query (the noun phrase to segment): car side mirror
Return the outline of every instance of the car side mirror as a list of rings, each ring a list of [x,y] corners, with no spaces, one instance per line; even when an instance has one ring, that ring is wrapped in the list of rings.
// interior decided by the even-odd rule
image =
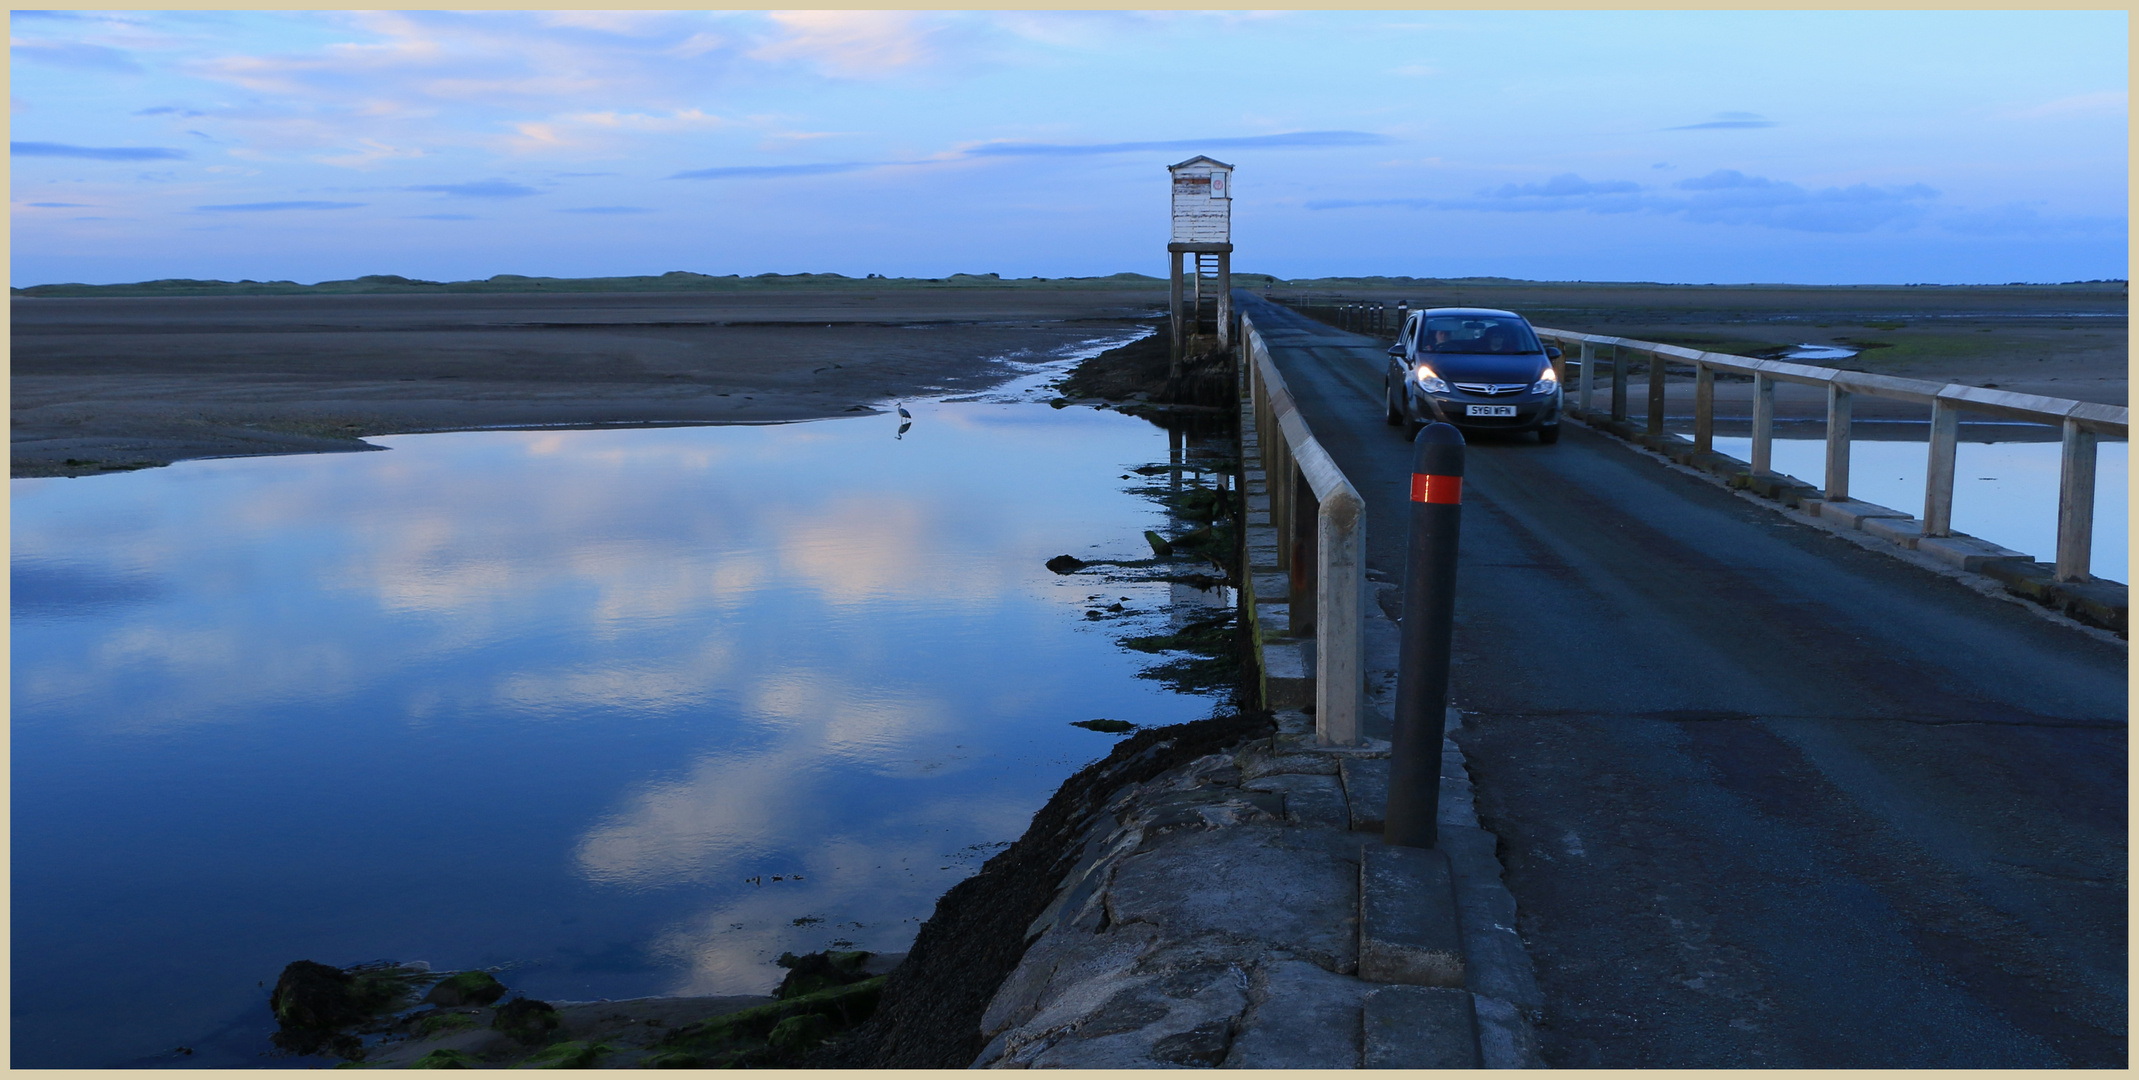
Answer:
[[[1399,357],[1403,355],[1404,351],[1403,343],[1399,342],[1390,347],[1387,351],[1388,355],[1395,357]]]
[[[1556,360],[1561,358],[1563,354],[1559,348],[1548,346],[1545,350],[1548,359]]]

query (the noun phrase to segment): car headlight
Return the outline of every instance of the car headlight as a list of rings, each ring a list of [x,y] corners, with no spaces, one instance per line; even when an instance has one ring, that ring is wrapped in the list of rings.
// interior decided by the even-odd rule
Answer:
[[[1447,393],[1451,391],[1447,382],[1435,374],[1431,368],[1424,364],[1419,364],[1416,369],[1415,375],[1422,390],[1431,393]]]
[[[1543,370],[1539,378],[1530,388],[1530,394],[1548,394],[1558,386],[1558,374],[1549,364]]]

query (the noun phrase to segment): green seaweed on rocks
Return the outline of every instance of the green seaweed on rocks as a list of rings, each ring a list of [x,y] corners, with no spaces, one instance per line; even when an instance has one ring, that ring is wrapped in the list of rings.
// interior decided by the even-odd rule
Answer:
[[[286,965],[270,997],[270,1008],[279,1025],[270,1041],[281,1050],[298,1054],[330,1052],[346,1057],[361,1057],[361,1041],[343,1030],[412,1004],[418,990],[438,977],[421,966],[377,963],[340,968],[301,959]]]
[[[472,1069],[487,1067],[481,1060],[468,1053],[459,1050],[442,1048],[431,1051],[408,1066],[413,1069]]]
[[[607,1044],[578,1041],[566,1041],[553,1044],[514,1067],[528,1069],[578,1069],[595,1067],[599,1057],[614,1052]]]
[[[705,1020],[676,1029],[660,1042],[661,1052],[646,1062],[655,1067],[778,1067],[794,1064],[794,1054],[770,1044],[770,1037],[783,1021],[802,1016],[822,1017],[828,1032],[841,1031],[866,1021],[875,1011],[886,977],[877,976]],[[788,1039],[793,1040],[806,1025],[790,1026]],[[815,1048],[815,1041],[803,1050]],[[684,1063],[686,1057],[697,1064]]]
[[[458,972],[448,976],[434,985],[424,999],[428,1003],[448,1008],[464,1005],[489,1005],[504,996],[506,989],[493,975],[484,971],[471,970]]]
[[[544,1045],[563,1024],[555,1007],[546,1002],[518,996],[498,1007],[493,1016],[491,1027],[527,1045],[534,1046]]]
[[[865,951],[828,951],[799,955],[784,951],[776,960],[776,964],[787,971],[774,995],[781,1000],[790,1000],[823,990],[864,981],[871,977],[862,967],[872,954]]]

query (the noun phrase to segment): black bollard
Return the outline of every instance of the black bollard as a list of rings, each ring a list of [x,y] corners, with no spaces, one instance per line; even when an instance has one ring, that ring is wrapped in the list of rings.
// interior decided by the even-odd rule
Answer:
[[[1410,491],[1411,505],[1388,801],[1385,811],[1384,844],[1430,848],[1437,845],[1437,814],[1446,699],[1448,690],[1465,444],[1457,429],[1443,421],[1427,425],[1416,437]]]

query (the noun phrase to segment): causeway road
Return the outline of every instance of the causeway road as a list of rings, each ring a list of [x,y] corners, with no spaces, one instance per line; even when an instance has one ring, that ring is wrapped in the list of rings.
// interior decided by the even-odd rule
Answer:
[[[1483,824],[1495,833],[1546,1004],[1539,1033],[1546,1062],[1557,1067],[2122,1067],[2127,1065],[2127,658],[2125,648],[1800,522],[1572,423],[1554,447],[1524,437],[1472,437],[1468,451],[1452,690]],[[1384,346],[1237,291],[1315,434],[1365,498],[1370,586],[1392,618],[1400,612],[1410,446],[1382,417]]]

